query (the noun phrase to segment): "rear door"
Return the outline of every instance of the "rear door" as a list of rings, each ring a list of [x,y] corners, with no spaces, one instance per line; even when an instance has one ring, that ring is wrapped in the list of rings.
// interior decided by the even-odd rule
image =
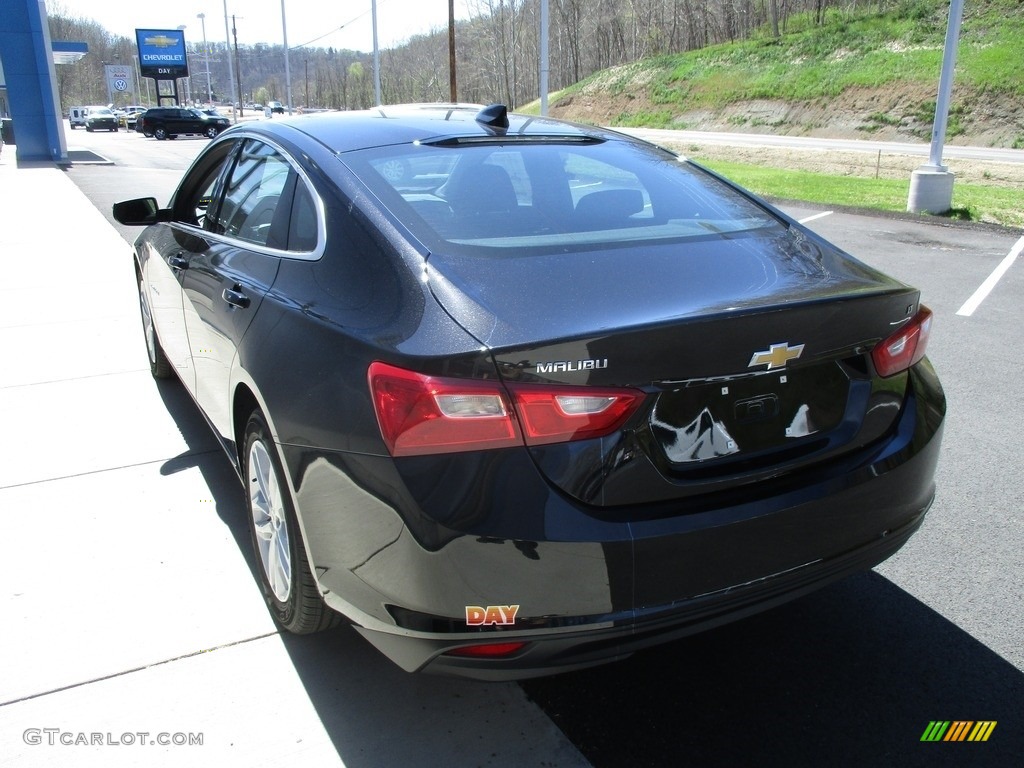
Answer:
[[[209,216],[204,228],[212,235],[203,239],[203,248],[193,254],[184,281],[185,317],[195,370],[197,400],[221,435],[228,439],[232,435],[230,384],[231,372],[239,344],[276,276],[282,256],[286,255],[291,204],[298,176],[283,154],[269,145],[253,139],[242,141],[224,178],[215,215]]]

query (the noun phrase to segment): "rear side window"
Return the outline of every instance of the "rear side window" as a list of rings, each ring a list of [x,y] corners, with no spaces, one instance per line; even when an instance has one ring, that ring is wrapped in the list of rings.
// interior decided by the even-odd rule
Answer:
[[[316,250],[318,240],[318,219],[314,200],[305,184],[300,181],[296,184],[291,213],[290,227],[288,239],[288,250],[293,251],[308,252]]]
[[[430,249],[547,252],[637,245],[650,241],[666,242],[739,236],[782,226],[774,216],[716,178],[662,150],[620,142],[510,139],[501,141],[438,146],[427,144],[378,148],[345,154],[344,159],[370,186],[377,196]]]

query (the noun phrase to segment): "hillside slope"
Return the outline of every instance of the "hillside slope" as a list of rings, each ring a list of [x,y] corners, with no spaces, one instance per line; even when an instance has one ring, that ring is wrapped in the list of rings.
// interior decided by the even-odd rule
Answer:
[[[798,20],[778,39],[767,37],[634,63],[603,71],[551,97],[548,111],[554,116],[597,124],[893,140],[926,140],[930,138],[947,20],[948,3],[938,0],[902,3],[888,13],[851,16],[835,12],[822,27]],[[1024,148],[1024,75],[1019,41],[1024,38],[1024,5],[1014,0],[980,0],[966,5],[960,39],[947,138],[948,143]]]

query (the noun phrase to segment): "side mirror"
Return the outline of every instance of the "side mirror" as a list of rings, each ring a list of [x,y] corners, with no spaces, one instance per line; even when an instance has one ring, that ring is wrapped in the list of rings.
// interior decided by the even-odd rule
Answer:
[[[124,225],[133,226],[146,226],[156,223],[169,220],[169,209],[160,209],[156,199],[152,197],[146,197],[115,203],[112,207],[112,213],[115,220]]]

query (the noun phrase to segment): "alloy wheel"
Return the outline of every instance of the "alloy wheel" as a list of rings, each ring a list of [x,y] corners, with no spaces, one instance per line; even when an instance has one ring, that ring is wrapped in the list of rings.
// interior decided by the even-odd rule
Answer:
[[[291,591],[292,573],[290,544],[286,516],[279,479],[266,446],[262,440],[255,440],[250,447],[247,465],[248,469],[248,486],[250,505],[258,551],[268,584],[276,599],[282,603],[287,602]]]

